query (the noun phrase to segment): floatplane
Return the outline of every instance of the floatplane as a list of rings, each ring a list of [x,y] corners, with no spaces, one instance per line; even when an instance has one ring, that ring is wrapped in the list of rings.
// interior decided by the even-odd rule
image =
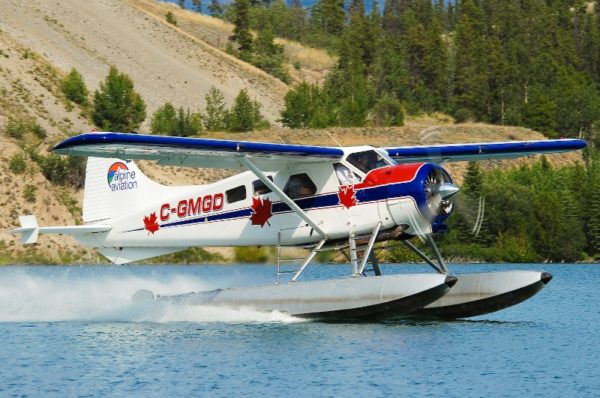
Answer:
[[[585,148],[585,141],[572,139],[375,148],[371,146],[330,147],[102,132],[83,134],[69,138],[54,147],[54,153],[88,157],[83,204],[83,225],[65,226],[39,226],[34,215],[20,216],[21,227],[10,232],[20,234],[23,244],[35,243],[40,233],[72,234],[83,245],[94,248],[115,264],[124,264],[199,246],[276,246],[278,255],[274,285],[223,289],[164,296],[144,290],[135,293],[133,299],[235,307],[244,306],[266,311],[280,311],[296,316],[321,320],[381,320],[399,318],[422,318],[455,319],[485,314],[517,304],[534,295],[550,281],[552,275],[546,272],[521,271],[491,272],[451,275],[432,237],[447,230],[445,220],[452,214],[454,197],[459,190],[443,166],[446,162],[512,158],[536,154],[565,152]],[[243,169],[241,173],[208,185],[188,186],[165,186],[148,179],[133,160],[153,160],[160,164],[201,168]],[[384,275],[373,249],[376,242],[399,240],[434,269],[429,273]],[[348,257],[351,270],[345,278],[303,281],[302,274],[319,251],[342,250]],[[287,277],[280,252],[285,247],[305,247],[308,254]],[[434,256],[429,256],[410,240],[418,237],[428,244]]]

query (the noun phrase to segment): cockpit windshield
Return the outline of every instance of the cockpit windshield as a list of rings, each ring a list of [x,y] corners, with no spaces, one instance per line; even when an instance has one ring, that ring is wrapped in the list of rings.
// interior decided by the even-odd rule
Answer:
[[[371,170],[390,165],[390,163],[382,156],[374,150],[369,150],[367,151],[359,152],[348,155],[347,161],[358,169],[362,172],[366,174]]]

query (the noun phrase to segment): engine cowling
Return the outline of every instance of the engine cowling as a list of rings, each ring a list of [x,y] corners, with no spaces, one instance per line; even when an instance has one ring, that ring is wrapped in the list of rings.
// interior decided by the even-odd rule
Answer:
[[[403,164],[394,166],[387,172],[389,181],[387,186],[388,192],[388,208],[395,222],[399,225],[403,224],[408,226],[407,233],[412,234],[418,234],[434,232],[444,232],[446,228],[444,222],[452,212],[454,206],[453,199],[459,188],[453,182],[447,171],[439,165],[431,163],[422,163],[420,164]]]

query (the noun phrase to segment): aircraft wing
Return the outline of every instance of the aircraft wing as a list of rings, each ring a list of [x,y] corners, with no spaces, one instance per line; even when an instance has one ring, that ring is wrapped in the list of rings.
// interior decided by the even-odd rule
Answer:
[[[456,144],[444,144],[421,146],[388,147],[383,148],[397,163],[426,162],[467,161],[513,158],[535,154],[556,153],[571,151],[585,148],[587,144],[584,140],[572,139],[556,139],[554,140],[520,141],[478,143]]]
[[[310,162],[333,161],[340,159],[344,156],[344,148],[211,139],[131,134],[104,132],[102,133],[87,133],[72,137],[55,146],[54,151],[61,154],[129,159],[157,160],[159,164],[208,168],[244,168],[241,157],[249,157],[256,166],[263,170],[274,170],[282,168],[289,162]],[[421,146],[388,147],[383,149],[399,163],[461,161],[512,158],[536,154],[564,152],[581,149],[587,145],[585,141],[576,139],[561,139],[555,140],[520,141],[456,144],[441,144]]]
[[[326,160],[332,160],[341,159],[345,152],[341,148],[283,144],[211,139],[116,133],[105,132],[101,133],[87,133],[72,137],[56,145],[53,150],[61,154],[128,159],[158,160],[159,164],[208,168],[244,168],[239,159],[245,156],[250,156],[255,164],[264,170],[282,168],[282,163],[286,163],[293,159],[294,162],[320,162]]]

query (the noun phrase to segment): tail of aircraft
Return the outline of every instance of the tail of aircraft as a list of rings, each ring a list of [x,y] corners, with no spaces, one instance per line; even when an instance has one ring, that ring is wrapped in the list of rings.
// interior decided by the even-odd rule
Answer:
[[[117,159],[100,158],[90,157],[87,162],[83,207],[83,221],[87,223],[116,218],[126,213],[128,209],[128,205],[147,202],[149,198],[155,199],[166,195],[167,191],[166,187],[154,182],[144,175],[134,162]]]
[[[187,247],[112,247],[112,244],[104,245],[101,239],[89,238],[95,233],[108,233],[113,227],[114,220],[129,213],[133,205],[140,207],[147,206],[171,195],[180,190],[186,190],[190,187],[169,187],[156,183],[143,174],[134,162],[114,159],[89,157],[87,161],[82,216],[85,225],[57,226],[44,227],[38,225],[35,215],[19,216],[21,227],[11,230],[11,234],[21,234],[21,243],[26,244],[36,244],[39,233],[50,233],[72,235],[82,243],[96,247],[99,251],[113,262],[120,264],[144,259],[160,255],[183,250]]]

